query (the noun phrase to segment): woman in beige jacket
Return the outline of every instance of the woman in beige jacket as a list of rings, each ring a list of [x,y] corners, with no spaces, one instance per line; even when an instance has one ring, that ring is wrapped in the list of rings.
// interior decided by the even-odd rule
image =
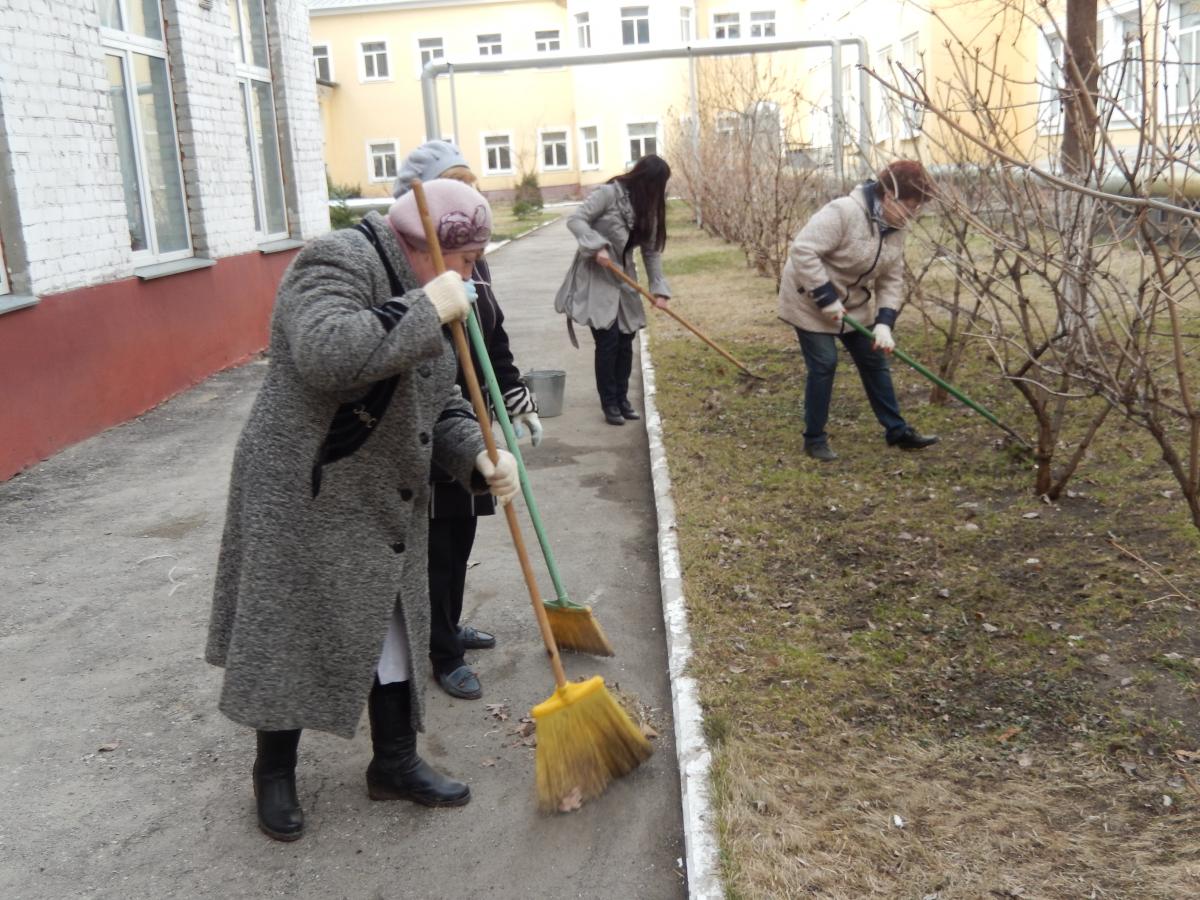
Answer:
[[[825,462],[838,458],[829,445],[826,429],[838,356],[835,338],[840,338],[856,366],[875,416],[884,428],[887,444],[907,450],[918,450],[937,442],[937,436],[922,436],[901,416],[887,360],[896,345],[892,333],[902,299],[904,227],[933,194],[933,183],[919,161],[899,160],[886,167],[877,176],[819,210],[795,236],[780,284],[780,317],[796,329],[807,370],[805,390],[805,454]],[[842,319],[848,313],[861,322],[873,321],[873,340],[846,326]]]

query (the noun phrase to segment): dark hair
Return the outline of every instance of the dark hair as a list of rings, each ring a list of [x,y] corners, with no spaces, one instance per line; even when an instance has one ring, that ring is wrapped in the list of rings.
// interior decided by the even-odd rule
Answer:
[[[649,154],[640,158],[629,172],[611,178],[608,183],[619,183],[627,190],[634,213],[634,224],[625,247],[622,252],[622,262],[626,260],[631,249],[652,240],[654,249],[660,252],[666,247],[666,186],[671,174],[670,166],[660,156]]]
[[[900,200],[914,199],[925,202],[933,198],[936,191],[934,183],[921,163],[917,161],[903,159],[892,162],[878,173],[877,180],[880,186],[888,193]]]

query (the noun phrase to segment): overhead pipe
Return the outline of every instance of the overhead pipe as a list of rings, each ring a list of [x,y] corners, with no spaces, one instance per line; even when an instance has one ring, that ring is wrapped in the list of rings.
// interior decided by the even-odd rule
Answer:
[[[803,49],[830,48],[834,56],[840,59],[840,46],[853,43],[859,50],[860,70],[860,121],[859,150],[864,166],[869,165],[871,146],[869,138],[869,117],[870,83],[865,68],[867,64],[867,45],[863,38],[804,40],[777,39],[747,42],[722,40],[698,41],[667,49],[614,51],[599,53],[540,53],[536,55],[459,63],[441,59],[432,59],[422,68],[421,87],[426,136],[431,139],[441,135],[435,79],[449,72],[463,74],[613,63],[681,59],[710,56],[729,56]],[[836,140],[834,144],[837,172],[841,172],[841,104],[840,66],[831,65],[833,86],[838,99],[833,117]],[[461,144],[461,135],[454,135]]]

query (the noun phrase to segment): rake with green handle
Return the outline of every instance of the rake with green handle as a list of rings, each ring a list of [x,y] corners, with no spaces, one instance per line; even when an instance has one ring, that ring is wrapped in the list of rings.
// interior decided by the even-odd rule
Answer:
[[[471,342],[510,452],[516,458],[523,495],[557,595],[556,600],[542,602],[555,639],[560,648],[601,656],[614,656],[613,649],[589,607],[576,604],[570,600],[564,587],[538,509],[512,424],[507,413],[502,393],[490,361],[485,340],[473,307],[467,321],[467,328]]]
[[[972,400],[955,387],[939,377],[914,359],[899,349],[895,349],[892,354],[932,382],[942,388],[993,424],[1000,428],[1026,448],[1032,449],[1029,443],[1011,428],[1003,423],[986,408]],[[843,320],[858,332],[869,338],[874,339],[874,333],[849,315],[844,315]]]

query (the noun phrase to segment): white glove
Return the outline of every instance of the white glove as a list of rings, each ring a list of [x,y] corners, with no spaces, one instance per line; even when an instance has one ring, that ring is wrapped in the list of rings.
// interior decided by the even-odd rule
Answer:
[[[845,308],[840,300],[835,300],[833,303],[819,308],[822,315],[836,324],[840,324],[846,311]]]
[[[442,324],[447,324],[453,321],[466,319],[470,308],[465,283],[458,273],[449,271],[441,274],[426,284],[423,289],[433,304]]]
[[[520,488],[518,469],[515,457],[506,450],[497,449],[498,459],[496,463],[492,462],[486,450],[478,454],[475,460],[475,467],[486,480],[490,491],[500,506],[504,506],[516,495]]]
[[[531,411],[511,417],[516,437],[520,438],[524,436],[523,425],[528,428],[531,436],[531,445],[536,448],[542,440],[543,430],[537,413]]]
[[[881,351],[888,354],[892,353],[895,348],[896,344],[890,327],[886,324],[876,323],[873,329],[874,336],[873,349]]]

